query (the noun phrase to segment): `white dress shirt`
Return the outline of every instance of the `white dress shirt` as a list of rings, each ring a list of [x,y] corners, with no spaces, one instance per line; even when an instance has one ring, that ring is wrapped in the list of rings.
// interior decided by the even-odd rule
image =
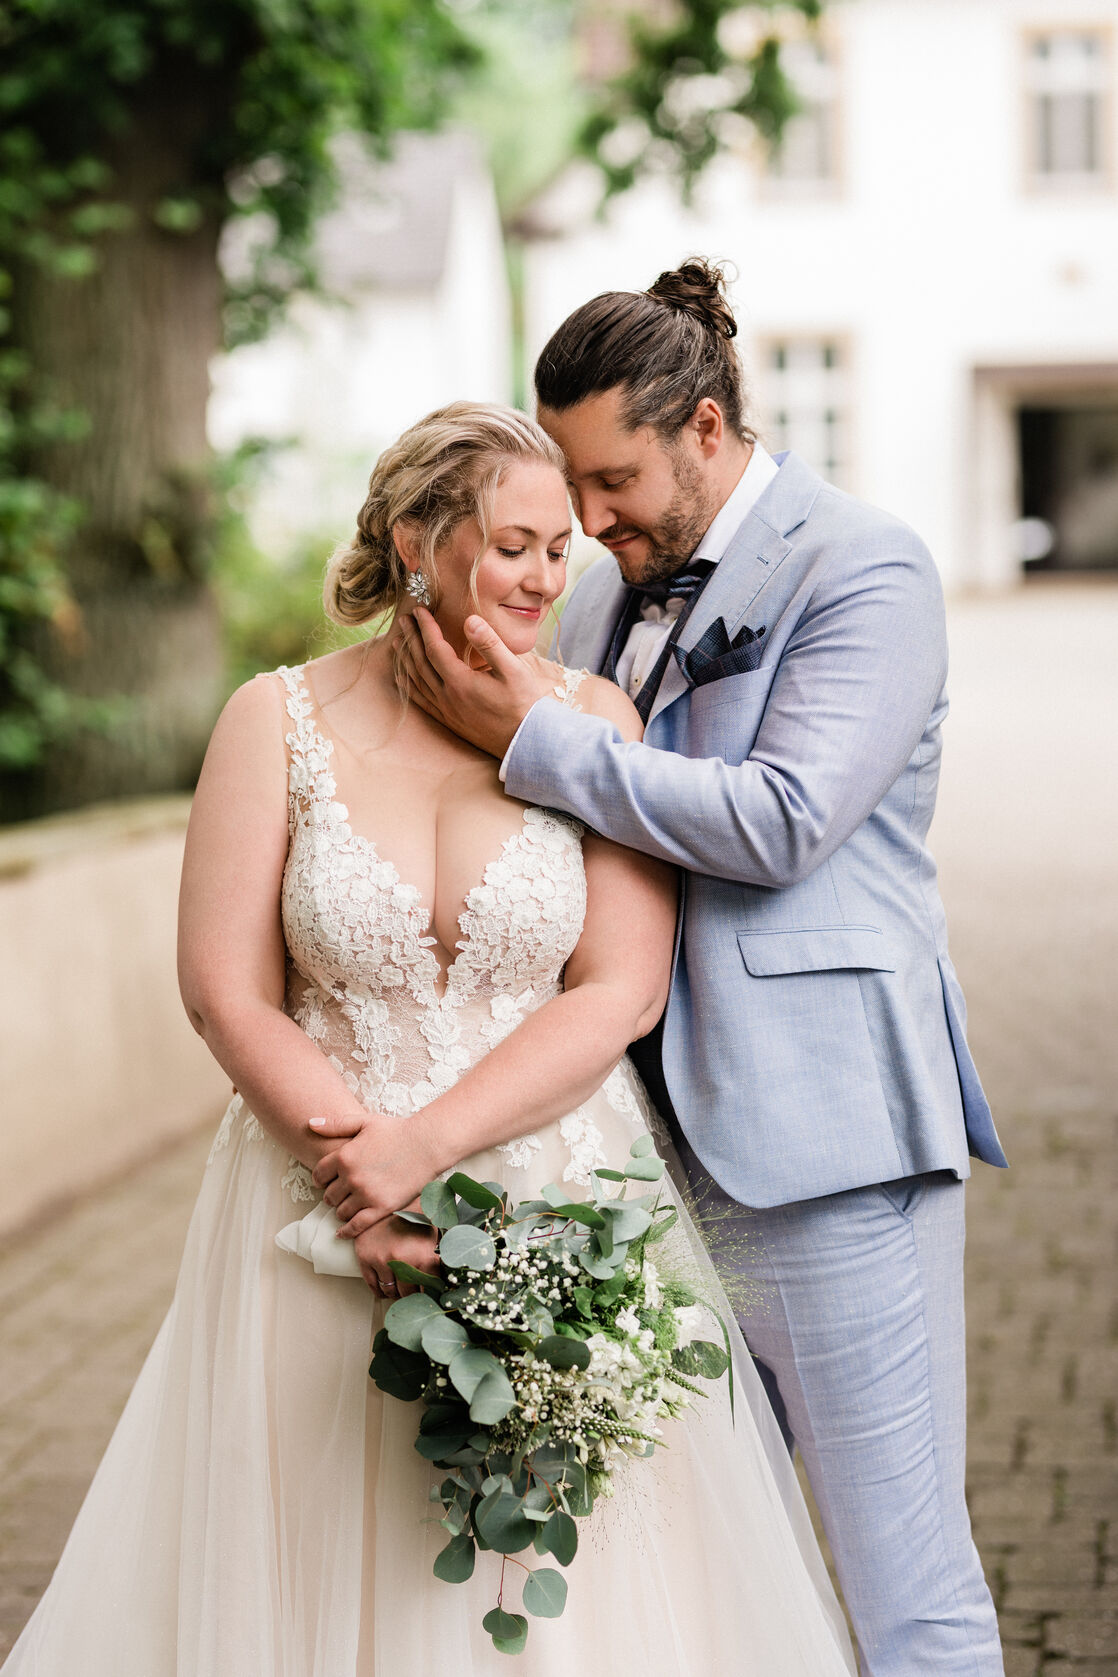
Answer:
[[[759,443],[754,443],[750,459],[736,486],[715,517],[692,557],[716,564],[721,560],[738,530],[764,490],[777,474],[778,465]],[[683,599],[669,597],[665,604],[649,603],[642,608],[641,619],[634,624],[617,661],[616,682],[633,699],[655,667],[664,643],[685,603]]]

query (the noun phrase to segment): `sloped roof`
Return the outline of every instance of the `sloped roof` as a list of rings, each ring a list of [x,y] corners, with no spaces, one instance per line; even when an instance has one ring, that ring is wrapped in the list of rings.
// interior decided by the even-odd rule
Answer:
[[[340,180],[338,204],[320,220],[315,239],[321,275],[327,289],[344,295],[366,290],[410,290],[435,287],[445,270],[454,189],[459,182],[484,170],[474,137],[456,130],[435,134],[406,133],[396,138],[392,156],[384,161],[373,159],[355,135],[340,136],[334,147]]]

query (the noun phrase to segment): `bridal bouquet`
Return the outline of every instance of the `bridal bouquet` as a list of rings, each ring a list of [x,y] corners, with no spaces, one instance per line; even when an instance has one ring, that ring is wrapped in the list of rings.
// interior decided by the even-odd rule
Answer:
[[[393,1303],[375,1340],[370,1375],[385,1393],[424,1404],[415,1450],[447,1473],[430,1494],[451,1537],[433,1565],[436,1577],[460,1583],[472,1576],[477,1548],[503,1555],[498,1602],[482,1619],[497,1649],[513,1655],[525,1647],[528,1618],[504,1608],[505,1572],[510,1561],[525,1572],[521,1603],[528,1614],[556,1618],[566,1606],[567,1582],[552,1566],[531,1568],[512,1558],[530,1549],[567,1567],[578,1548],[577,1518],[589,1516],[597,1497],[612,1494],[611,1474],[631,1457],[650,1457],[660,1437],[659,1420],[678,1415],[701,1389],[695,1378],[716,1379],[729,1370],[728,1350],[699,1336],[706,1311],[690,1289],[659,1274],[649,1254],[678,1218],[654,1193],[626,1200],[624,1184],[657,1182],[665,1170],[648,1136],[635,1141],[626,1169],[594,1172],[591,1200],[573,1203],[561,1187],[545,1186],[541,1198],[513,1205],[498,1183],[478,1183],[461,1172],[427,1185],[421,1197],[422,1213],[402,1213],[408,1220],[439,1231],[439,1277],[393,1262],[398,1278],[421,1289]]]

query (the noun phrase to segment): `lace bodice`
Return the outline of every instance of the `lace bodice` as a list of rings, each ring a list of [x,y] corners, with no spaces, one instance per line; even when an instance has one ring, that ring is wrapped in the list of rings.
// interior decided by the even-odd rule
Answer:
[[[332,772],[333,744],[317,720],[301,669],[281,668],[289,729],[289,848],[282,889],[282,919],[288,954],[286,1009],[322,1050],[357,1098],[368,1108],[406,1117],[440,1094],[534,1009],[560,991],[564,966],[582,931],[586,900],[580,824],[566,816],[530,806],[464,901],[455,956],[445,973],[436,955],[421,894],[371,840],[353,831]],[[503,1148],[512,1164],[526,1161],[535,1146],[530,1135]],[[567,672],[555,696],[570,705],[584,672]],[[573,1150],[578,1141],[576,1121],[570,1135]]]

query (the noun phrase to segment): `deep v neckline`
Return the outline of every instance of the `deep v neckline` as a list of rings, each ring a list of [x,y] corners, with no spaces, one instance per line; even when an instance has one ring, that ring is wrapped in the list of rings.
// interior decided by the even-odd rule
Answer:
[[[525,839],[530,829],[527,817],[532,806],[524,805],[519,826],[506,837],[497,853],[486,862],[480,880],[465,893],[462,909],[455,920],[461,935],[445,969],[433,950],[434,945],[446,948],[434,931],[434,911],[427,912],[421,889],[405,878],[396,863],[383,854],[375,840],[354,831],[350,823],[348,805],[342,800],[319,789],[315,775],[312,803],[330,809],[335,826],[345,828],[344,842],[350,842],[369,854],[378,866],[391,872],[391,882],[385,889],[397,888],[408,892],[413,900],[405,911],[410,922],[422,916],[426,930],[412,930],[413,941],[421,961],[429,967],[428,982],[436,1005],[442,1004],[456,984],[456,975],[463,967],[472,942],[471,929],[467,922],[476,911],[473,899],[492,883],[490,877],[493,869],[505,861],[510,850]],[[313,714],[313,699],[299,672],[298,689],[307,707],[304,718],[326,760],[334,757],[333,741]],[[328,771],[334,794],[338,788],[332,772]]]

